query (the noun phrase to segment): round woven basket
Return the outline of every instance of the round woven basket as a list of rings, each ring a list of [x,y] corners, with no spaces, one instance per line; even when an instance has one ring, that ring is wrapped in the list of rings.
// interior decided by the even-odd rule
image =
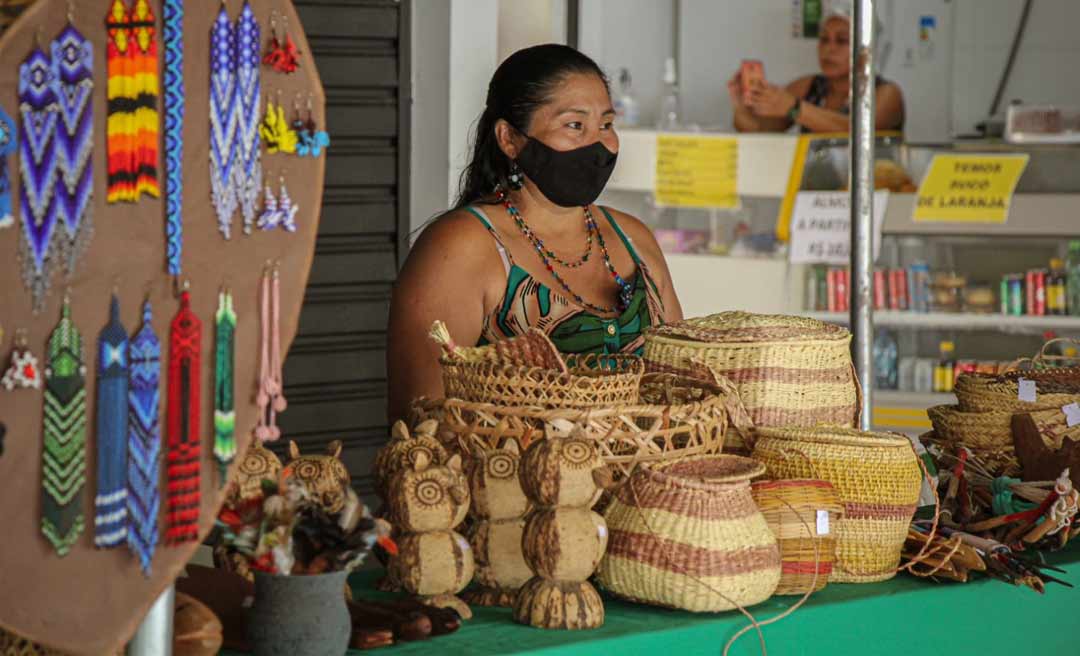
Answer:
[[[782,564],[781,577],[775,595],[799,595],[825,587],[832,573],[836,545],[835,530],[844,512],[839,496],[831,483],[820,480],[755,481],[751,486],[753,498],[777,540]]]
[[[1012,446],[1012,431],[1011,427],[1012,411],[1003,411],[965,412],[957,405],[939,405],[928,408],[927,413],[938,438],[950,442],[956,442],[984,449],[995,449]]]
[[[415,422],[433,418],[439,421],[440,439],[453,445],[470,441],[498,450],[508,438],[514,438],[523,451],[534,440],[543,438],[546,430],[553,428],[563,433],[578,431],[596,440],[605,463],[613,466],[618,474],[628,475],[636,464],[665,462],[696,455],[716,454],[722,450],[727,423],[726,395],[716,387],[700,381],[684,379],[668,374],[647,374],[641,380],[641,400],[654,402],[590,408],[546,408],[535,406],[505,406],[453,398],[436,400],[420,399],[412,408],[411,419]]]
[[[596,575],[602,586],[614,594],[638,602],[699,612],[715,612],[754,605],[770,597],[780,579],[781,565],[776,540],[753,501],[748,481],[764,472],[762,464],[739,456],[721,455],[690,459],[651,468],[639,466],[615,494],[604,515],[609,531],[608,549]]]
[[[837,427],[784,429],[759,428],[753,457],[766,465],[768,477],[775,479],[824,479],[834,486],[844,506],[844,517],[838,521],[836,529],[836,556],[830,582],[872,582],[890,579],[895,575],[910,522],[916,509],[922,480],[920,467],[912,445],[905,437],[893,434],[873,433]]]
[[[755,426],[800,426],[831,425],[854,426],[858,420],[861,393],[852,365],[849,347],[852,335],[844,328],[807,318],[779,315],[763,315],[732,311],[656,327],[647,331],[643,357],[647,370],[693,375],[698,367],[705,365],[733,382]]]
[[[484,357],[466,359],[444,356],[441,360],[445,397],[506,406],[534,406],[542,408],[600,408],[636,404],[639,397],[639,387],[644,368],[642,360],[634,355],[604,355],[591,354],[583,356],[569,356],[566,361],[567,373],[552,369],[511,364]]]
[[[964,374],[958,377],[954,389],[961,410],[967,412],[1002,412],[1015,413],[1059,407],[1080,400],[1080,368],[1023,371],[994,376],[973,374]],[[1025,378],[1036,382],[1036,402],[1021,401],[1018,397],[1019,391],[1018,378]]]

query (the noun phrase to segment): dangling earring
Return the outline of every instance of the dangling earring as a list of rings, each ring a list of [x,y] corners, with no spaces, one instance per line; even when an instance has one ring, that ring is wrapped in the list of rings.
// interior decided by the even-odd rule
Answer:
[[[277,113],[276,124],[278,129],[277,138],[279,152],[290,154],[295,154],[298,140],[297,134],[286,118],[284,108],[279,96],[277,107]]]
[[[281,225],[287,232],[296,232],[297,228],[295,221],[295,217],[299,209],[298,205],[293,204],[285,186],[284,170],[280,178],[279,213]]]
[[[277,70],[284,55],[281,44],[277,35],[277,13],[275,9],[271,14],[270,25],[270,37],[267,48],[262,60],[263,64],[272,67]]]
[[[284,43],[281,47],[281,51],[282,55],[280,65],[275,67],[279,72],[289,74],[293,73],[299,68],[299,51],[288,32],[288,20],[287,16],[283,16],[283,30],[285,37]]]
[[[521,189],[524,184],[524,174],[516,162],[517,161],[511,161],[510,171],[508,177],[508,181],[510,189],[516,191]]]
[[[308,114],[306,122],[302,123],[298,120],[294,125],[301,125],[297,130],[299,138],[299,144],[297,148],[297,154],[301,156],[308,156],[317,157],[321,155],[323,149],[328,147],[330,143],[329,137],[326,131],[318,130],[313,119],[313,99],[309,93],[307,106]]]
[[[271,230],[277,227],[280,221],[281,213],[278,208],[278,203],[268,181],[265,187],[264,207],[257,223],[257,227],[262,230]]]
[[[275,109],[271,96],[268,93],[266,103],[266,109],[265,114],[259,129],[260,135],[266,147],[268,154],[273,154],[279,152],[280,146],[278,136],[280,132],[280,128],[277,122],[278,114]]]
[[[7,391],[12,391],[17,388],[22,389],[41,389],[41,374],[37,359],[27,346],[26,331],[21,329],[16,331],[13,349],[10,358],[9,366],[0,382]]]

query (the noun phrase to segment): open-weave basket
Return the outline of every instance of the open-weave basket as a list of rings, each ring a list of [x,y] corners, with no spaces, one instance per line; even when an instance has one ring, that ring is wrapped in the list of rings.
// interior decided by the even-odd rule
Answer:
[[[1017,371],[995,376],[973,374],[963,374],[959,376],[954,387],[960,409],[966,412],[1026,412],[1062,406],[1080,400],[1080,368]],[[1036,382],[1036,402],[1021,401],[1018,397],[1020,377]]]
[[[495,359],[465,359],[444,356],[441,360],[445,397],[506,406],[534,406],[542,408],[601,408],[635,404],[638,400],[640,380],[644,371],[642,360],[634,355],[605,355],[589,354],[584,356],[570,356],[566,359],[567,373],[553,369],[505,363]]]
[[[763,466],[751,459],[729,455],[694,458],[654,467],[638,467],[616,492],[604,515],[609,532],[608,549],[596,575],[602,586],[618,596],[645,603],[700,612],[714,612],[749,606],[765,600],[773,593],[780,578],[781,565],[776,540],[750,495],[749,480],[765,471]]]
[[[963,443],[969,446],[988,449],[1007,447],[1012,445],[1012,434],[1011,425],[1012,411],[1000,411],[968,412],[962,411],[958,405],[937,405],[926,410],[938,438],[945,441]]]
[[[775,595],[801,595],[812,589],[819,590],[827,584],[832,573],[836,544],[836,528],[844,510],[835,488],[828,481],[807,479],[802,480],[757,481],[750,486],[755,502],[777,540],[782,564],[782,573]],[[824,522],[818,519],[824,512]]]
[[[766,465],[768,477],[775,479],[816,479],[829,481],[836,489],[844,506],[844,514],[836,529],[837,549],[831,582],[870,582],[886,580],[895,575],[910,523],[917,506],[922,480],[920,466],[912,445],[906,437],[894,434],[864,432],[840,427],[783,429],[759,428],[753,457]]]
[[[534,439],[542,439],[550,426],[562,433],[580,429],[582,435],[595,439],[605,463],[614,466],[617,474],[628,475],[636,464],[664,462],[695,455],[716,454],[722,450],[727,423],[726,396],[719,388],[700,381],[683,379],[669,374],[649,374],[642,377],[642,400],[657,402],[620,405],[597,408],[545,408],[534,406],[503,406],[451,398],[437,400],[421,399],[413,405],[412,420],[438,419],[440,439],[451,444],[471,442],[486,444],[492,449],[500,448],[507,438],[514,438],[524,450]]]
[[[693,375],[697,366],[705,365],[733,382],[755,426],[813,426],[822,424],[852,426],[857,425],[861,394],[852,364],[849,347],[852,335],[842,327],[803,317],[755,314],[734,311],[658,326],[647,331],[643,355],[647,371],[659,371]]]

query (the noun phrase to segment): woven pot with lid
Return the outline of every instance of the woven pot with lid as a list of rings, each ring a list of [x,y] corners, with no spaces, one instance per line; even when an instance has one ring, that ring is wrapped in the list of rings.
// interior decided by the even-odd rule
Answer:
[[[692,375],[704,364],[733,382],[755,426],[804,426],[829,425],[854,426],[858,420],[861,393],[853,368],[849,349],[851,334],[845,328],[804,317],[755,314],[739,311],[732,311],[660,326],[647,330],[644,351],[646,369]]]
[[[597,574],[600,583],[612,593],[639,602],[700,612],[715,612],[757,604],[772,595],[780,578],[780,559],[775,538],[751,497],[749,479],[762,474],[765,467],[750,459],[731,455],[720,455],[691,458],[650,468],[640,465],[618,489],[604,514],[609,532],[608,548]]]
[[[899,563],[902,548],[918,501],[922,478],[920,467],[912,445],[906,437],[894,434],[866,432],[837,427],[783,429],[759,428],[753,456],[767,467],[767,477],[774,479],[816,479],[828,481],[834,486],[844,506],[844,517],[838,521],[836,529],[837,549],[831,582],[873,582],[893,578]]]

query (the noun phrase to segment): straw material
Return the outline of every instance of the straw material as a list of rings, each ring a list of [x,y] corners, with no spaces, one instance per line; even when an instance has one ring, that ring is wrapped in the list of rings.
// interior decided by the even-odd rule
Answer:
[[[837,427],[783,429],[759,428],[753,457],[766,465],[768,477],[775,479],[821,479],[833,484],[844,506],[844,517],[838,521],[836,531],[836,560],[830,582],[870,582],[886,580],[894,577],[911,518],[916,510],[922,479],[919,463],[911,444],[903,435],[873,433]]]
[[[958,377],[954,389],[961,410],[968,412],[1025,412],[1060,407],[1080,400],[1080,368],[1062,369],[1032,370],[993,376],[973,374],[963,374]],[[1018,397],[1019,387],[1018,380],[1022,377],[1036,382],[1036,402],[1021,401]]]
[[[596,575],[602,586],[618,596],[639,602],[700,612],[715,612],[757,604],[771,596],[780,578],[781,564],[775,538],[752,500],[748,480],[763,473],[764,467],[750,459],[737,456],[723,455],[690,459],[653,468],[638,467],[616,493],[604,515],[609,531],[608,551]]]
[[[656,327],[647,331],[644,352],[646,370],[694,375],[695,365],[706,365],[733,382],[754,424],[758,426],[811,426],[823,424],[853,426],[857,423],[861,395],[852,365],[849,348],[851,336],[845,328],[806,318],[780,315],[763,315],[732,311]]]
[[[644,369],[641,359],[631,355],[590,355],[566,358],[566,373],[554,369],[507,363],[501,358],[495,357],[496,351],[491,349],[487,352],[492,356],[469,359],[446,357],[441,359],[445,395],[449,398],[507,406],[534,406],[542,408],[603,408],[638,403],[639,386]]]
[[[962,442],[958,442],[942,439],[932,431],[920,437],[924,445],[937,447],[946,453],[956,455],[962,447],[968,449],[977,460],[982,468],[986,469],[988,474],[992,476],[1007,476],[1014,477],[1020,475],[1022,469],[1013,445],[995,447],[991,448],[976,446]]]
[[[1013,413],[1009,411],[975,412],[964,412],[956,405],[939,405],[929,408],[927,412],[937,436],[944,441],[961,442],[967,445],[985,449],[994,449],[1012,446],[1011,418]]]
[[[549,426],[564,435],[580,427],[583,436],[595,439],[605,463],[614,466],[618,474],[628,475],[635,465],[642,462],[663,462],[690,456],[720,453],[723,446],[727,422],[726,397],[719,388],[698,381],[682,379],[666,374],[652,374],[642,377],[642,397],[660,403],[616,405],[592,409],[497,405],[452,398],[438,400],[420,399],[413,405],[411,419],[416,422],[434,418],[439,421],[440,439],[453,445],[471,442],[485,444],[491,449],[500,448],[507,438],[514,438],[523,450],[533,441],[543,438]]]
[[[755,502],[777,540],[782,564],[782,573],[775,595],[801,595],[810,590],[819,590],[826,585],[832,572],[836,546],[835,529],[843,515],[843,506],[833,485],[827,481],[817,480],[758,481],[750,486]],[[824,511],[829,521],[820,534],[818,516]]]

